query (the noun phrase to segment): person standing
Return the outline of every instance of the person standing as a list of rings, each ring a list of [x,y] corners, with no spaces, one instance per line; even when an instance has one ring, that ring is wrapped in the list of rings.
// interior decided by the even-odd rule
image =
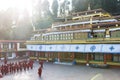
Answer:
[[[3,77],[1,71],[2,73],[2,67],[0,65],[0,78],[2,78]]]
[[[7,58],[5,56],[4,60],[4,64],[7,64]]]
[[[38,74],[40,78],[42,74],[42,67],[40,66],[38,70]]]
[[[3,77],[1,72],[0,74],[0,78],[2,78]]]

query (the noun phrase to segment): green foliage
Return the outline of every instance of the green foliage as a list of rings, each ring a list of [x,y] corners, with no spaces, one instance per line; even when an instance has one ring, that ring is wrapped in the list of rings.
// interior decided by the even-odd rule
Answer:
[[[51,27],[53,21],[52,18],[47,18],[49,17],[45,18],[41,18],[37,21],[36,22],[35,27],[36,25],[36,30],[39,29],[37,30],[41,29],[44,29],[50,27]]]
[[[62,16],[62,17],[67,15],[67,13],[65,13],[70,11],[69,7],[70,3],[69,0],[65,0],[61,3],[60,4],[60,12],[59,10],[60,14],[58,15]]]
[[[40,30],[39,29],[47,28],[50,27],[53,21],[53,14],[51,12],[49,8],[50,7],[50,4],[49,3],[48,0],[44,0],[43,3],[40,2],[40,3],[38,3],[38,5],[37,4],[35,10],[40,13],[39,14],[35,15],[32,17],[32,21],[36,29]],[[38,11],[38,9],[40,8],[41,11]],[[41,6],[40,6],[41,3]],[[38,8],[38,7],[40,7]],[[55,11],[55,10],[54,10]],[[56,14],[56,13],[55,13]]]
[[[42,12],[45,14],[42,15],[47,16],[49,16],[50,12],[49,8],[50,6],[49,2],[47,1],[49,0],[44,0],[41,7],[42,8]]]
[[[96,9],[101,8],[111,13],[112,14],[118,12],[120,12],[120,7],[119,9],[120,5],[119,7],[120,2],[119,2],[116,0],[72,0],[73,6],[72,4],[73,8],[73,11],[78,12],[82,11],[87,10],[88,6],[89,3],[91,8],[92,9]]]
[[[89,0],[90,6],[91,4],[91,9],[95,9],[102,8],[102,0]]]
[[[107,11],[113,13],[115,13],[117,8],[117,0],[104,0],[103,3],[102,7]]]
[[[87,8],[88,4],[86,3],[88,3],[87,0],[72,0],[73,6],[72,4],[73,8],[73,11],[78,12],[82,11],[87,10]]]

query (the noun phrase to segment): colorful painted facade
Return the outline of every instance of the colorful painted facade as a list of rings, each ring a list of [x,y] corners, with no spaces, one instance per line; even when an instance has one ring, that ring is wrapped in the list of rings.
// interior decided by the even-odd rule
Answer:
[[[105,64],[113,66],[120,66],[120,22],[120,16],[113,16],[111,15],[107,12],[101,9],[95,9],[97,10],[92,10],[81,12],[70,14],[72,15],[68,17],[64,19],[65,18],[58,18],[55,23],[53,23],[51,28],[42,30],[35,31],[32,37],[31,36],[31,40],[26,41],[27,48],[29,51],[29,55],[31,59],[37,59],[53,61],[57,58],[57,59],[62,62],[66,61],[69,62],[75,61],[80,64],[98,64],[103,65]]]

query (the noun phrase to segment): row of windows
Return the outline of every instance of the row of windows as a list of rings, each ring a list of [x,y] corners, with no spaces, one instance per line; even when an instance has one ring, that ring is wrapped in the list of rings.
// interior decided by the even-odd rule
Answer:
[[[98,38],[102,38],[105,37],[105,33],[94,33],[94,37]]]
[[[12,53],[10,52],[8,53],[4,54],[6,53],[1,53],[0,56],[0,58],[4,58],[5,56],[10,57],[12,57]]]
[[[59,34],[46,36],[45,37],[46,40],[66,40],[73,39],[73,34],[71,33],[69,34]]]
[[[0,48],[14,48],[15,46],[15,44],[11,43],[12,44],[8,43],[2,43],[4,44],[0,44]]]
[[[92,33],[87,33],[79,32],[77,33],[71,33],[59,34],[55,34],[49,35],[42,37],[44,36],[37,36],[36,35],[35,40],[65,40],[78,39],[83,39],[90,38],[91,34]],[[93,36],[95,38],[104,38],[105,37],[105,33],[100,32],[98,33],[94,33]],[[117,32],[110,32],[110,37],[120,37],[119,33],[120,35],[120,31],[115,31]]]
[[[119,38],[120,36],[120,31],[116,31],[114,32],[110,32],[110,34],[109,34],[111,38]],[[97,38],[104,38],[105,37],[105,33],[94,33],[94,37]]]
[[[0,49],[10,49],[17,48],[18,44],[17,46],[17,43],[0,43]],[[19,43],[19,48],[25,48],[26,47],[24,43]]]
[[[110,54],[105,56],[107,57],[107,61],[109,61],[120,62],[120,54],[113,54],[115,55]],[[95,53],[97,54],[91,54],[91,58],[96,61],[104,61],[104,54],[97,53],[99,54]],[[86,60],[86,58],[87,54],[83,53],[80,54],[76,53],[75,56],[76,59],[81,59]]]
[[[66,34],[56,34],[44,36],[45,37],[40,36],[36,36],[35,39],[36,40],[66,40],[75,39],[79,39],[82,38],[80,39],[84,38],[82,39],[87,38],[88,33],[73,33],[75,34],[71,33],[67,34],[69,33]]]
[[[108,55],[107,53],[106,58],[107,56],[107,61],[109,61],[120,62],[120,54],[110,54]],[[98,53],[98,55],[96,52],[95,54],[91,54],[88,56],[91,56],[91,60],[100,61],[104,61],[104,54],[102,54]],[[74,59],[75,57],[75,59],[86,60],[87,54],[83,53],[75,53]],[[33,57],[48,57],[48,54],[46,53],[31,53],[30,56]],[[60,53],[60,57],[61,59],[64,58],[71,58],[72,57],[72,53]],[[58,56],[58,54],[56,53],[51,53],[50,52],[49,57],[53,58],[57,58]]]
[[[111,33],[111,37],[120,37],[120,31],[116,31]]]

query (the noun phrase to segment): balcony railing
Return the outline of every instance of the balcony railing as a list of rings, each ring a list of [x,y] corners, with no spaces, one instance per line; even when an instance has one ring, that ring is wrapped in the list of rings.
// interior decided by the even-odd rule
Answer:
[[[69,43],[67,44],[72,43],[89,43],[87,44],[92,43],[120,43],[120,38],[88,38],[84,39],[79,39],[65,40],[51,40],[37,41],[27,41],[26,44],[66,44]]]
[[[1,47],[0,52],[9,52],[16,51],[16,49],[12,48],[8,49],[10,48],[2,48]]]

